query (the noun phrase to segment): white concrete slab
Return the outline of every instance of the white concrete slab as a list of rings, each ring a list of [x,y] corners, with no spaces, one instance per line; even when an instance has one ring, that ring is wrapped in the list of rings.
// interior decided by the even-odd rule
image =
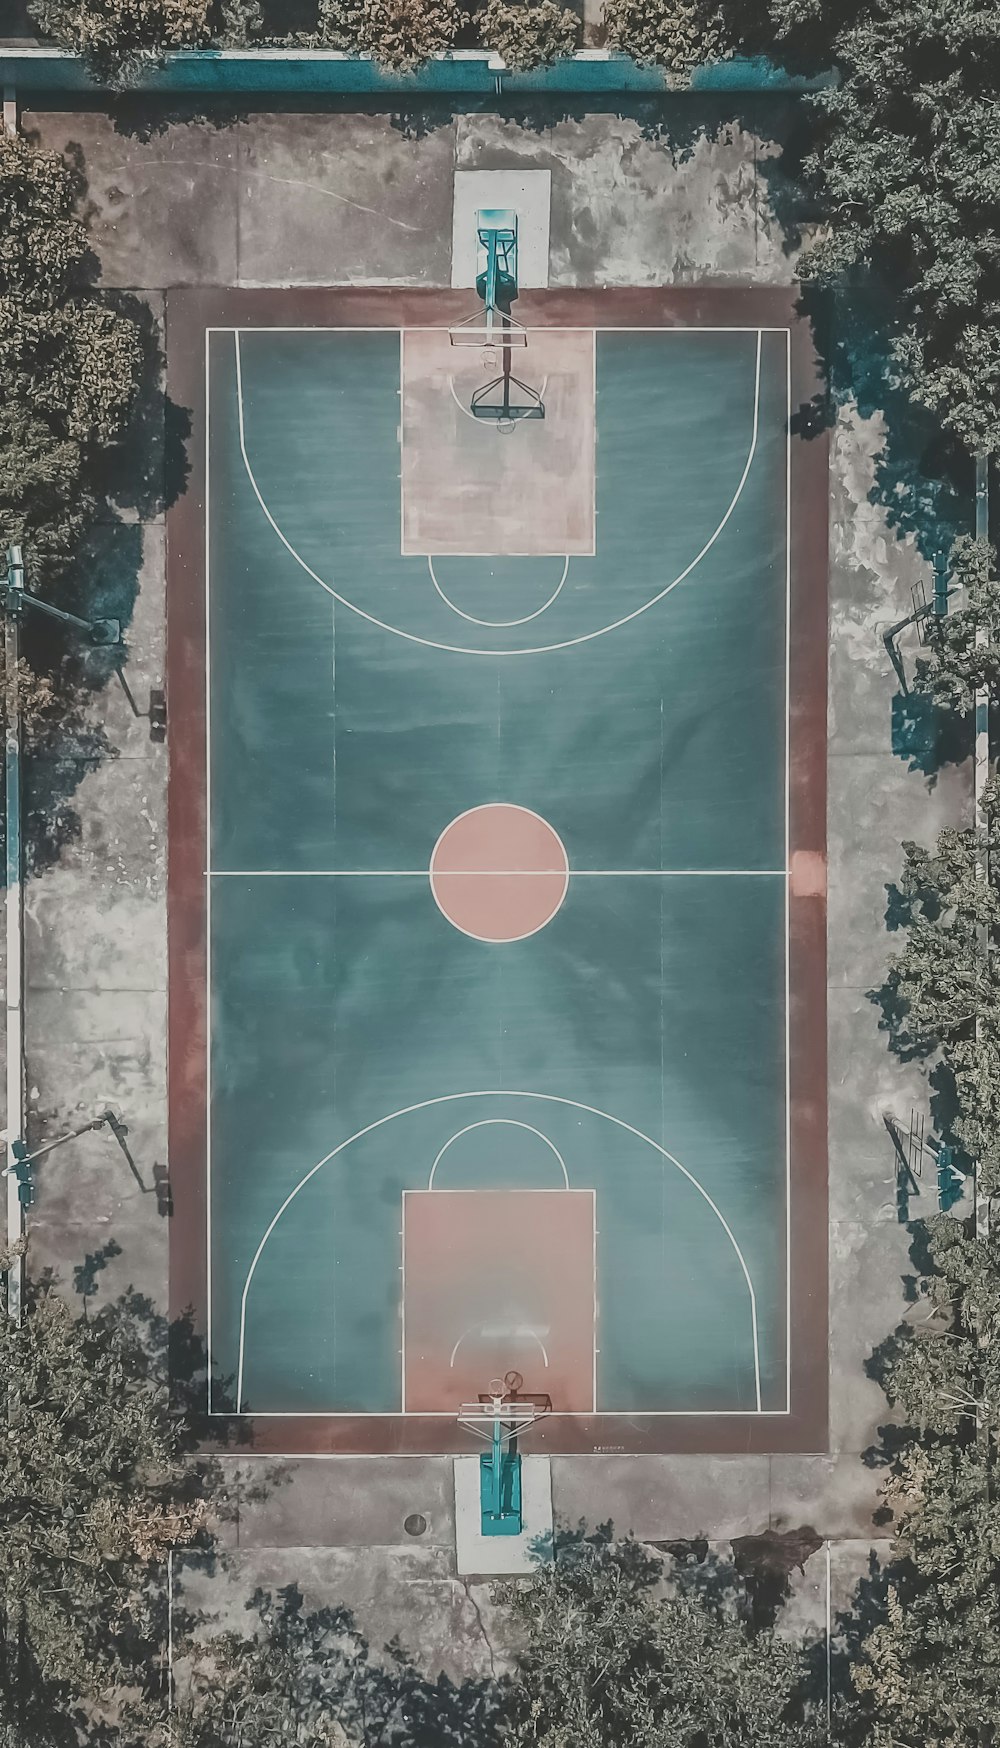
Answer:
[[[523,1529],[521,1535],[484,1537],[481,1531],[480,1472],[478,1456],[454,1458],[457,1570],[460,1575],[518,1575],[530,1573],[540,1558],[551,1559],[553,1522],[549,1458],[534,1456],[522,1457],[522,1507]]]
[[[523,288],[547,288],[549,281],[549,245],[551,174],[549,170],[477,170],[456,172],[454,183],[452,266],[452,287],[474,287],[477,268],[476,215],[481,209],[498,208],[515,210],[518,222],[518,283]]]

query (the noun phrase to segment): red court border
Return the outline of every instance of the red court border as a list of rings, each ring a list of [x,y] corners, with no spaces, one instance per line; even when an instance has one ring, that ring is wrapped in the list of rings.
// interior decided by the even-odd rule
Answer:
[[[794,416],[822,387],[810,325],[799,313],[795,290],[708,288],[525,292],[518,300],[518,317],[526,326],[788,328],[792,365],[789,826],[789,993],[791,1357],[788,1415],[549,1416],[534,1430],[533,1449],[539,1452],[819,1452],[828,1448],[828,1245],[825,862],[829,442],[825,430],[808,436]],[[205,329],[211,327],[391,327],[446,325],[468,315],[469,292],[311,288],[170,291],[166,300],[167,387],[170,400],[191,413],[188,486],[167,514],[167,672],[170,708],[168,815],[168,1081],[169,1164],[174,1206],[170,1243],[170,1318],[191,1314],[202,1332],[206,1316],[206,916],[205,533]],[[410,1415],[243,1417],[213,1416],[219,1436],[238,1436],[257,1452],[428,1453],[466,1449],[460,1430],[449,1420]]]

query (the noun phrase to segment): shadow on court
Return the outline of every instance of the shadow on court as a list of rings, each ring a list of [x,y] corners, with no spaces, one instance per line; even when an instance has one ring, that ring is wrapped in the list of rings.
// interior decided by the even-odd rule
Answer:
[[[259,1701],[284,1701],[302,1734],[295,1739],[399,1748],[502,1748],[506,1681],[485,1676],[454,1681],[444,1673],[424,1674],[398,1638],[374,1647],[360,1628],[352,1610],[337,1603],[308,1609],[298,1585],[291,1584],[275,1591],[259,1588],[246,1600],[244,1633],[248,1636],[265,1631],[266,1651],[255,1667],[260,1671]],[[175,1631],[186,1638],[197,1633],[204,1618],[182,1606],[175,1616]],[[340,1733],[328,1735],[330,1720],[335,1718]]]

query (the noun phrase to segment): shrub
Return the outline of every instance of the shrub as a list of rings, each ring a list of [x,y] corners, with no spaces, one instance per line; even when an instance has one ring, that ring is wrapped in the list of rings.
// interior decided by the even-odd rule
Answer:
[[[437,52],[453,47],[462,20],[457,0],[320,0],[318,41],[324,46],[354,53],[370,53],[383,67],[404,71],[415,69]]]
[[[661,65],[674,74],[686,74],[694,65],[723,58],[729,51],[729,41],[719,9],[708,0],[605,0],[604,19],[609,45],[631,55],[637,62]]]
[[[572,54],[577,46],[580,23],[575,13],[558,5],[557,0],[539,0],[536,5],[527,0],[488,0],[478,20],[480,39],[485,46],[498,52],[512,69],[526,70]]]
[[[318,17],[317,45],[347,53],[358,53],[361,47],[364,9],[362,0],[319,0]]]
[[[60,156],[31,147],[23,139],[2,137],[0,141],[0,372],[5,386],[0,402],[0,549],[15,541],[23,545],[29,586],[51,587],[74,556],[96,509],[98,477],[108,448],[124,431],[142,368],[142,345],[136,324],[102,302],[86,284],[87,237],[74,211],[80,191],[75,173]]]
[[[29,9],[41,30],[81,55],[99,80],[118,88],[135,82],[146,63],[159,57],[166,49],[194,47],[210,39],[209,16],[211,0],[30,0]]]
[[[506,1691],[505,1748],[602,1748],[715,1748],[738,1743],[743,1748],[816,1748],[818,1737],[809,1725],[795,1721],[796,1697],[805,1672],[800,1653],[768,1631],[755,1632],[738,1606],[729,1574],[712,1564],[693,1574],[674,1573],[676,1594],[665,1594],[662,1563],[631,1538],[615,1540],[608,1525],[593,1532],[559,1532],[554,1562],[538,1566],[527,1580],[497,1583],[493,1595],[511,1617],[520,1645],[516,1668]]]
[[[826,281],[873,273],[892,290],[895,305],[892,349],[903,385],[916,402],[929,409],[971,452],[1000,450],[1000,258],[996,222],[1000,113],[996,99],[996,72],[1000,50],[1000,10],[975,0],[854,0],[843,8],[827,8],[839,24],[832,49],[839,77],[812,100],[821,128],[813,150],[805,160],[806,173],[831,219],[829,233],[802,260],[802,270]]]
[[[951,587],[961,591],[960,603],[942,617],[932,615],[926,622],[925,655],[917,659],[913,690],[929,693],[940,708],[956,710],[967,716],[974,710],[977,691],[986,692],[990,710],[1000,705],[1000,581],[996,573],[996,555],[989,543],[962,536],[953,545],[948,565]]]

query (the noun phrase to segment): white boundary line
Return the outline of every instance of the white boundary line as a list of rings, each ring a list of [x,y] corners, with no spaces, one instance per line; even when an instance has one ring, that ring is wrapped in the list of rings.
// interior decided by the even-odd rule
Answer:
[[[735,510],[748,480],[758,442],[763,329],[749,330],[756,334],[755,374],[751,440],[741,477],[729,506],[712,534],[689,564],[668,584],[648,601],[608,625],[550,644],[517,649],[483,649],[432,640],[394,626],[361,608],[323,579],[302,557],[289,540],[273,515],[260,489],[248,454],[242,377],[241,330],[234,329],[239,442],[245,472],[263,515],[281,544],[300,567],[316,584],[359,617],[377,628],[415,644],[443,652],[495,659],[504,659],[551,653],[582,645],[622,628],[653,608],[690,575],[718,540]],[[664,330],[668,332],[693,332],[689,330]]]
[[[734,333],[757,334],[788,334],[788,326],[760,324],[717,326],[684,326],[660,327],[640,324],[616,326],[603,324],[535,324],[526,329],[526,333],[544,336],[555,331],[594,334],[618,334],[651,333],[664,336],[684,335],[690,338],[705,334]],[[243,325],[217,325],[206,328],[206,334],[277,333],[376,333],[399,334],[399,324],[341,325],[319,324],[282,325],[260,324],[250,327]],[[406,324],[405,332],[430,332],[441,334],[447,330],[432,324]]]
[[[551,1140],[543,1132],[529,1124],[512,1119],[498,1118],[488,1118],[465,1126],[450,1137],[441,1148],[435,1158],[431,1168],[426,1188],[430,1192],[434,1187],[434,1179],[441,1160],[454,1143],[470,1132],[485,1127],[499,1126],[516,1128],[530,1132],[540,1139],[552,1152],[560,1166],[564,1182],[563,1187],[568,1190],[571,1186],[568,1172],[563,1155]],[[517,1193],[527,1193],[524,1189]]]
[[[791,649],[791,563],[792,541],[791,505],[791,452],[792,386],[791,329],[786,331],[787,426],[785,483],[786,497],[785,684],[785,917],[785,1215],[786,1234],[785,1255],[786,1292],[786,1412],[791,1412],[791,1281],[792,1259],[791,1236],[791,1105],[790,1040],[790,870],[791,866],[790,795],[791,688],[790,677]]]
[[[647,877],[697,874],[714,877],[783,875],[786,882],[785,908],[786,912],[785,949],[786,975],[785,1057],[786,1101],[786,1344],[786,1407],[781,1410],[764,1409],[760,1406],[759,1385],[759,1358],[757,1344],[756,1316],[754,1300],[754,1339],[758,1402],[756,1410],[676,1410],[652,1411],[653,1417],[702,1418],[733,1416],[740,1418],[751,1414],[766,1418],[786,1416],[790,1413],[791,1319],[791,1258],[790,1245],[791,1223],[790,1188],[791,1184],[790,1111],[790,1010],[788,996],[788,984],[790,953],[789,914],[789,870],[787,866],[789,800],[790,796],[790,722],[789,715],[790,693],[790,593],[791,571],[791,434],[790,427],[792,392],[791,369],[791,332],[787,327],[757,326],[752,327],[732,326],[664,329],[657,327],[590,328],[595,346],[598,332],[618,333],[641,332],[668,334],[749,333],[757,336],[757,366],[755,392],[754,435],[752,448],[738,494],[726,516],[727,521],[743,488],[756,445],[760,387],[761,345],[763,334],[784,333],[786,349],[786,380],[788,419],[786,435],[786,722],[785,729],[786,751],[785,786],[786,820],[786,868],[781,870],[581,870],[576,872],[585,875],[618,875]],[[211,938],[209,932],[208,947],[208,987],[207,1040],[209,1107],[207,1114],[206,1154],[207,1164],[208,1198],[207,1238],[209,1302],[207,1312],[209,1391],[209,1413],[213,1414],[211,1399],[212,1347],[211,1258],[211,1123],[210,1112],[211,1090]],[[209,482],[209,336],[214,333],[230,333],[236,337],[237,363],[239,367],[239,337],[241,330],[235,327],[212,327],[205,330],[206,406],[205,511],[206,541],[206,632],[209,621],[210,600],[209,525],[210,503]],[[277,325],[270,328],[261,327],[252,331],[281,333],[288,332],[397,332],[396,328],[360,328],[356,330],[318,325],[314,327]],[[210,714],[206,708],[207,739],[206,780],[207,814],[207,833],[211,833],[210,792],[211,745],[210,730]],[[265,1411],[257,1411],[256,1418],[296,1419],[317,1417],[312,1411]],[[282,878],[284,871],[227,871],[218,873],[257,877],[262,873]],[[210,651],[206,636],[206,702],[210,701]],[[634,1411],[604,1410],[609,1417],[634,1418]],[[426,870],[402,871],[380,871],[360,871],[380,876],[387,872],[409,872],[426,876]],[[245,1306],[246,1286],[241,1309],[241,1367]],[[482,651],[483,655],[499,655],[525,653],[542,653],[532,651],[522,652]],[[631,1127],[607,1113],[600,1113],[626,1129]],[[354,1418],[358,1416],[322,1415],[319,1418]],[[337,599],[335,592],[317,578],[318,583]],[[557,1099],[556,1095],[533,1094],[528,1096]],[[595,632],[578,641],[587,641],[603,633]],[[210,895],[212,870],[210,870],[206,889]],[[459,1098],[479,1095],[459,1094],[443,1096]],[[207,916],[210,926],[210,898],[207,898]],[[344,871],[330,870],[325,872],[336,876]],[[752,1296],[754,1291],[748,1276],[748,1285]],[[242,406],[240,416],[242,439]],[[664,593],[669,593],[675,582]],[[605,629],[617,629],[617,625]],[[380,1118],[379,1123],[389,1120]],[[275,1218],[275,1223],[284,1209]]]
[[[400,1340],[399,1356],[400,1360],[400,1397],[401,1413],[407,1414],[406,1402],[406,1281],[405,1268],[406,1246],[406,1197],[404,1192],[401,1197],[400,1262],[398,1266],[400,1279],[400,1295],[399,1318]],[[241,1360],[240,1383],[240,1393],[238,1397],[238,1408],[242,1393],[242,1362]],[[243,1337],[243,1314],[241,1308],[241,1356]]]
[[[472,624],[487,628],[509,628],[528,623],[540,616],[552,606],[561,593],[568,577],[570,566],[570,555],[564,555],[564,562],[561,577],[555,589],[543,603],[531,613],[516,619],[495,621],[477,618],[459,608],[445,593],[439,582],[434,569],[434,555],[426,555],[430,577],[435,590],[440,598],[448,608],[461,618]],[[450,557],[456,555],[436,555]],[[504,557],[509,555],[496,555]]]
[[[206,1348],[208,1363],[208,1413],[212,1415],[213,1369],[213,1276],[211,1212],[212,1206],[212,1003],[213,997],[212,974],[213,937],[212,932],[212,881],[210,877],[205,882],[206,976],[205,1049],[206,1053],[206,1204],[207,1283]],[[211,649],[211,579],[210,458],[211,454],[210,399],[211,391],[209,333],[205,334],[205,625],[205,713],[206,735],[205,780],[205,847],[207,864],[211,868],[213,819],[212,806]]]
[[[592,1299],[593,1303],[592,1320],[593,1333],[592,1374],[592,1410],[595,1415],[598,1411],[598,1379],[599,1329],[598,1271],[597,1242],[598,1234],[595,1189],[593,1201],[592,1257],[593,1274],[592,1279]]]
[[[429,879],[429,867],[410,869],[209,869],[205,872],[213,879],[239,878],[248,879],[270,878],[281,879],[344,878],[412,878]],[[593,878],[786,878],[786,869],[582,869],[570,866],[572,879]],[[527,870],[494,869],[465,871],[464,877],[492,877],[517,875],[524,878],[549,877],[554,870]]]
[[[574,1109],[605,1120],[650,1146],[685,1178],[704,1200],[722,1227],[736,1256],[748,1293],[756,1405],[754,1411],[728,1411],[762,1413],[758,1322],[755,1290],[746,1261],[730,1225],[715,1201],[695,1176],[671,1153],[652,1138],[623,1119],[584,1102],[559,1095],[500,1088],[447,1094],[416,1102],[373,1121],[341,1142],[306,1172],[284,1199],[263,1233],[249,1268],[241,1294],[236,1401],[236,1414],[247,1412],[243,1408],[247,1308],[250,1291],[258,1263],[273,1232],[288,1208],[308,1182],[324,1167],[354,1143],[399,1118],[440,1105],[482,1098],[518,1098]],[[364,1418],[360,1415],[319,1412],[315,1418]]]

